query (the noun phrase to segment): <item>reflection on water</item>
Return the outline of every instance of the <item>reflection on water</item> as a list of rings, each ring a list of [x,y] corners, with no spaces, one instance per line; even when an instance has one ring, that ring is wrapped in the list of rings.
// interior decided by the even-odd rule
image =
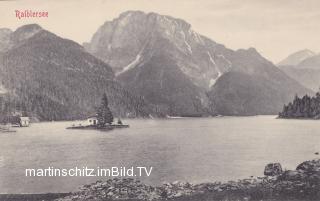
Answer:
[[[272,162],[280,162],[286,169],[293,169],[300,162],[314,157],[313,153],[320,150],[320,127],[318,121],[296,120],[283,120],[277,119],[273,116],[259,116],[253,117],[192,118],[160,120],[128,120],[124,123],[130,124],[131,128],[104,132],[93,130],[69,130],[65,129],[72,122],[55,122],[34,124],[28,128],[18,128],[16,133],[0,134],[0,193],[32,193],[55,192],[66,192],[74,190],[82,184],[88,183],[101,179],[94,177],[25,177],[25,168],[45,168],[52,167],[59,168],[88,167],[141,166],[154,166],[151,177],[140,179],[149,184],[160,184],[165,181],[186,180],[194,183],[209,181],[224,180],[232,180],[247,177],[252,175],[257,176],[262,175],[265,164]]]

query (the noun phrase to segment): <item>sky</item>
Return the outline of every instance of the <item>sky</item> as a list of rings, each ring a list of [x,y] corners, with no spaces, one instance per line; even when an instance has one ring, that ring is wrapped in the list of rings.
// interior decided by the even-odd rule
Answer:
[[[22,25],[32,23],[36,23],[48,30],[62,37],[73,40],[81,44],[90,41],[92,36],[105,21],[110,21],[121,13],[130,10],[140,10],[146,12],[153,12],[183,19],[192,25],[193,30],[212,39],[217,42],[223,44],[227,47],[236,50],[236,49],[254,47],[265,57],[275,63],[279,62],[290,54],[302,49],[309,49],[318,53],[320,52],[320,0],[284,0],[0,0],[0,28],[9,28],[13,30]],[[49,11],[49,18],[44,18],[18,19],[15,15],[15,10]]]

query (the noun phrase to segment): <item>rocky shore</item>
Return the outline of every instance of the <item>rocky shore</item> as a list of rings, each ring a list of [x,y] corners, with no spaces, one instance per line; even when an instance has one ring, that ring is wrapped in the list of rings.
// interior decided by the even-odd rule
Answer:
[[[264,172],[265,175],[261,177],[245,179],[236,181],[230,181],[225,183],[219,182],[211,183],[193,184],[186,182],[181,182],[177,181],[172,183],[167,183],[156,187],[144,184],[138,180],[130,178],[116,178],[105,181],[100,181],[87,185],[82,186],[79,190],[65,197],[57,199],[57,201],[103,200],[146,200],[150,201],[161,200],[194,201],[199,200],[214,201],[218,200],[229,201],[249,201],[253,200],[276,201],[303,201],[320,200],[320,159],[302,162],[295,170],[282,170],[280,163],[271,163],[266,166]]]

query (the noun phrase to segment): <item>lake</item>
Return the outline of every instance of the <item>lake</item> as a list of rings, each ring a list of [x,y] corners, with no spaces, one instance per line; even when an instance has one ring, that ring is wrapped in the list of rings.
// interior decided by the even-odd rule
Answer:
[[[130,129],[121,129],[105,132],[94,130],[70,130],[64,129],[72,124],[72,122],[55,122],[35,123],[27,128],[17,128],[17,133],[0,133],[0,193],[28,193],[67,192],[76,190],[79,186],[101,179],[97,177],[25,177],[25,168],[46,168],[50,167],[59,168],[87,167],[138,166],[153,166],[152,176],[139,178],[147,184],[159,185],[164,182],[170,182],[178,180],[196,183],[212,181],[225,181],[263,175],[264,166],[270,162],[279,162],[287,169],[294,169],[300,162],[317,157],[313,153],[320,151],[320,121],[312,120],[290,120],[278,119],[274,116],[256,116],[252,117],[189,118],[156,120],[151,119],[145,120],[139,119],[123,120],[130,125]]]

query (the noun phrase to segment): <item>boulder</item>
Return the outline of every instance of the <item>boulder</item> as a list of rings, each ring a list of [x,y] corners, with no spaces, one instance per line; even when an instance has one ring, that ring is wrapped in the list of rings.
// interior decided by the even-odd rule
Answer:
[[[284,181],[297,181],[305,179],[306,175],[304,174],[303,173],[303,172],[295,170],[288,170],[282,173],[284,174],[281,175],[281,179]]]
[[[310,174],[319,173],[320,171],[320,159],[318,159],[314,160],[306,161],[302,163],[297,166],[296,170],[306,172],[304,173]]]
[[[267,176],[275,176],[279,175],[283,173],[282,167],[280,163],[270,163],[266,165],[264,171],[264,175]]]

